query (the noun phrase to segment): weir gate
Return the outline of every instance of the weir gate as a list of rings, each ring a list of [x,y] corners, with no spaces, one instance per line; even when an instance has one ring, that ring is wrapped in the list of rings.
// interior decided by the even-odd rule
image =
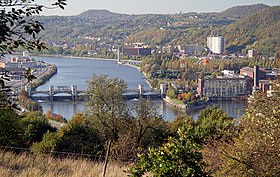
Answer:
[[[30,87],[25,87],[25,91],[27,92],[29,98],[33,100],[37,100],[60,101],[65,101],[69,100],[74,101],[83,101],[86,95],[86,91],[84,90],[78,90],[77,86],[76,85],[72,85],[70,86],[49,86],[49,90],[33,90],[32,91]],[[151,89],[149,90],[144,90],[144,89],[143,85],[139,84],[137,89],[127,89],[125,93],[123,93],[123,94],[124,99],[139,99],[140,97],[147,98],[155,99],[159,99],[166,93],[158,92],[157,92]]]

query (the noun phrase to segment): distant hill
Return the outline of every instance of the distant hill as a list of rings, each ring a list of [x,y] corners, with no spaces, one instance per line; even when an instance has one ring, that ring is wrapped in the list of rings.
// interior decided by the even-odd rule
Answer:
[[[227,26],[221,31],[217,32],[225,36],[228,42],[227,43],[229,49],[234,49],[235,46],[251,48],[253,47],[259,49],[260,52],[267,53],[272,53],[280,49],[280,6],[276,6],[272,7],[266,8],[254,14],[248,16],[239,20],[234,23]]]
[[[92,9],[94,10],[88,10],[78,15],[77,16],[77,17],[82,18],[95,19],[110,18],[122,16],[127,16],[127,15],[111,12],[107,10],[98,10]]]
[[[276,6],[272,7],[269,7],[247,16],[240,19],[231,24],[224,26],[219,26],[201,27],[191,28],[180,30],[170,30],[166,29],[162,30],[156,29],[147,29],[137,33],[129,36],[127,39],[128,42],[135,42],[138,38],[138,41],[143,41],[149,43],[155,42],[158,44],[163,44],[167,43],[172,44],[184,44],[191,43],[195,44],[197,43],[206,45],[206,40],[207,36],[211,35],[218,36],[220,35],[225,37],[226,41],[226,48],[230,53],[235,52],[242,52],[243,49],[247,49],[256,48],[260,54],[268,55],[273,56],[277,50],[280,50],[280,6]]]
[[[247,16],[262,10],[266,8],[271,7],[264,4],[254,4],[252,5],[236,6],[225,10],[217,15],[218,18],[228,18],[239,19],[243,17]]]
[[[230,52],[240,52],[246,48],[256,48],[263,54],[272,54],[280,48],[280,6],[271,7],[261,4],[256,5],[233,7],[221,13],[203,13],[155,14],[130,15],[114,13],[107,10],[89,10],[76,16],[37,16],[37,20],[42,21],[46,30],[41,34],[46,42],[63,44],[67,43],[71,44],[91,41],[93,42],[100,41],[96,45],[121,45],[126,42],[144,42],[153,46],[170,44],[174,45],[181,44],[202,44],[206,45],[206,38],[210,35],[221,35],[225,37],[227,50]],[[222,14],[227,18],[241,18],[236,20],[220,19],[216,17]]]

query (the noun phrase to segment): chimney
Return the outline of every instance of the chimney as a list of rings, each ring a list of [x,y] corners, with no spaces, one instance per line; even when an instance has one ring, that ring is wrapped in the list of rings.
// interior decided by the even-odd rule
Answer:
[[[254,72],[253,70],[254,74],[254,83],[253,90],[252,94],[256,93],[258,89],[259,83],[259,77],[258,79],[259,75],[258,77],[259,73],[259,66],[254,66]]]
[[[254,66],[254,86],[255,88],[259,86],[259,66]]]

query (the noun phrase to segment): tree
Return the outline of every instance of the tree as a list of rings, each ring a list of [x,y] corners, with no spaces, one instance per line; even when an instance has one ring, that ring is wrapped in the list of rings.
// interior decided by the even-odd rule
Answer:
[[[152,102],[148,99],[141,98],[136,102],[130,104],[128,103],[129,110],[128,110],[131,115],[124,126],[127,129],[121,133],[118,141],[113,143],[112,148],[112,157],[120,158],[124,160],[129,159],[129,160],[137,158],[137,154],[147,150],[150,147],[157,147],[162,144],[165,139],[166,139],[168,135],[168,131],[166,131],[166,123],[163,119],[158,113],[157,110],[158,108],[152,104]]]
[[[176,98],[176,94],[177,96],[175,88],[173,86],[169,85],[168,88],[167,92],[167,96],[171,98]]]
[[[92,124],[92,122],[87,119],[85,115],[81,113],[77,113],[67,124],[67,125],[62,127],[58,134],[60,138],[60,140],[57,144],[57,150],[61,151],[70,152],[82,153],[86,154],[101,155],[104,151],[102,141],[103,141],[100,133]]]
[[[22,140],[20,136],[21,131],[20,130],[20,125],[18,119],[18,115],[9,107],[5,107],[7,108],[0,108],[0,130],[1,128],[0,135],[0,145],[3,146],[20,146],[22,141],[20,140]]]
[[[196,129],[196,135],[198,144],[199,143],[203,143],[205,144],[213,140],[219,140],[223,139],[225,140],[230,139],[228,138],[232,136],[232,132],[234,131],[234,122],[233,118],[227,116],[227,114],[221,110],[218,106],[214,106],[213,108],[209,108],[209,107],[201,111],[198,117]]]
[[[48,122],[46,118],[43,117],[41,112],[29,112],[24,114],[22,119],[19,120],[19,123],[22,130],[22,137],[27,147],[30,147],[33,143],[38,142],[39,142],[43,139],[43,135],[49,131],[52,132],[56,131],[56,129],[51,126]]]
[[[177,134],[169,139],[168,142],[163,144],[162,147],[154,148],[150,148],[148,152],[143,154],[139,155],[139,161],[132,167],[128,170],[131,176],[141,176],[148,172],[149,172],[156,176],[206,176],[210,174],[206,171],[204,171],[205,167],[204,158],[204,149],[203,147],[213,140],[227,140],[231,137],[234,125],[233,119],[227,116],[222,110],[217,107],[212,108],[208,108],[200,113],[198,120],[195,122],[192,117],[184,116],[178,116],[171,125],[172,130],[177,129]]]
[[[156,176],[174,176],[178,177],[197,176],[206,176],[202,170],[203,165],[202,161],[202,155],[200,152],[200,145],[195,142],[193,138],[193,130],[194,130],[192,125],[186,125],[179,128],[177,132],[179,138],[170,138],[162,147],[154,148],[149,149],[148,153],[139,155],[139,161],[133,166],[128,170],[130,176],[140,177],[149,172]]]
[[[32,151],[39,153],[57,151],[61,152],[76,153],[80,153],[89,155],[93,155],[95,157],[101,155],[104,151],[103,147],[102,138],[99,132],[86,117],[83,113],[77,113],[70,121],[57,132],[50,133],[50,130],[45,134],[42,141],[34,144],[32,147]]]
[[[123,94],[126,90],[126,85],[123,80],[115,78],[108,78],[107,76],[103,75],[98,76],[94,75],[88,84],[86,103],[86,110],[88,115],[94,120],[96,124],[96,128],[98,128],[101,133],[105,136],[105,139],[109,139],[115,141],[117,141],[120,135],[121,131],[124,131],[123,126],[126,125],[129,118],[127,108],[123,99]]]
[[[3,55],[7,52],[9,53],[13,52],[15,48],[21,47],[28,50],[32,50],[36,49],[40,50],[45,47],[38,37],[39,32],[44,29],[42,23],[34,19],[33,16],[40,14],[44,8],[59,8],[63,9],[66,4],[66,0],[58,0],[51,4],[51,7],[48,7],[43,4],[38,3],[37,4],[38,0],[6,0],[0,2],[0,6],[1,10],[0,15],[0,54]]]
[[[137,147],[146,147],[144,148],[160,145],[166,137],[162,134],[164,134],[165,124],[163,118],[158,114],[157,107],[153,105],[151,101],[150,100],[141,98],[132,108],[130,111],[133,113],[134,121],[133,131],[132,129],[135,141]]]
[[[227,160],[223,165],[223,167],[217,174],[229,176],[278,176],[280,173],[280,156],[279,158],[280,150],[280,101],[280,88],[278,84],[273,86],[274,93],[269,97],[265,94],[259,93],[254,95],[254,98],[245,113],[239,121],[239,133],[230,144],[223,143],[222,150],[218,149]]]

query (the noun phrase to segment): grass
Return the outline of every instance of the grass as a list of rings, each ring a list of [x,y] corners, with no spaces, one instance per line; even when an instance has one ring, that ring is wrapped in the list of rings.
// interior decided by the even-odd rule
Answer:
[[[36,177],[82,177],[101,177],[103,170],[103,163],[96,162],[83,159],[77,159],[65,158],[61,159],[52,157],[49,155],[35,155],[27,153],[16,154],[11,152],[0,151],[0,177],[30,177],[28,176]],[[127,166],[121,166],[116,163],[109,163],[107,169],[106,177],[122,177],[128,175],[122,171],[127,169]]]

